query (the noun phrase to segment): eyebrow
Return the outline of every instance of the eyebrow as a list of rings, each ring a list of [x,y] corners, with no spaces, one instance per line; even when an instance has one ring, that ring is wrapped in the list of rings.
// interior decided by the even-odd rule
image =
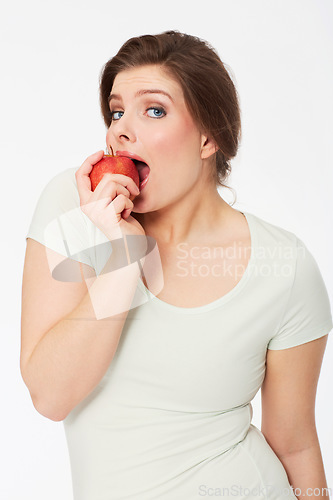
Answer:
[[[164,91],[160,89],[143,89],[136,92],[135,97],[138,97],[147,94],[161,94],[166,96],[173,102],[171,95]],[[117,94],[110,94],[108,98],[108,104],[113,99],[121,100],[121,96]]]

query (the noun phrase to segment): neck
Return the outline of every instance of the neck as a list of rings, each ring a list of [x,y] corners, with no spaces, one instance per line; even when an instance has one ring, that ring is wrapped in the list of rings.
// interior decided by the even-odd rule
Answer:
[[[152,237],[162,245],[175,246],[184,242],[197,242],[199,241],[208,243],[216,231],[216,226],[220,227],[227,215],[234,211],[229,204],[224,201],[218,192],[215,186],[208,189],[192,192],[188,197],[157,211],[139,214],[140,213],[131,213],[143,227],[147,235]]]

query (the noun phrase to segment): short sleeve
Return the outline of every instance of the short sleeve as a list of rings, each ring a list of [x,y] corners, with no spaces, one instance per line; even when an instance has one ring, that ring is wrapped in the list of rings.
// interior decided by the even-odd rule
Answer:
[[[27,234],[25,238],[31,238],[41,243],[46,247],[69,259],[84,263],[91,266],[89,233],[87,223],[84,215],[80,207],[79,195],[77,189],[75,175],[75,168],[70,168],[58,174],[50,180],[41,193],[37,202]]]
[[[267,346],[268,349],[275,350],[287,349],[319,338],[329,333],[333,327],[330,303],[327,290],[317,263],[313,256],[302,241],[298,238],[296,238],[297,247],[294,276],[289,294],[288,295],[285,309],[276,334],[272,337]]]

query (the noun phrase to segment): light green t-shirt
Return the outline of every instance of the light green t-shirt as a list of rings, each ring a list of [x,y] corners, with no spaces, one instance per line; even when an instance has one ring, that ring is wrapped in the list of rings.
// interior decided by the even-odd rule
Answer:
[[[285,499],[285,489],[290,488],[285,470],[259,429],[252,424],[252,400],[264,381],[267,349],[280,350],[306,343],[328,334],[333,327],[329,297],[317,263],[305,244],[294,234],[245,211],[251,235],[251,257],[244,274],[234,288],[222,297],[201,307],[187,308],[176,307],[157,298],[138,280],[137,298],[128,314],[116,353],[105,376],[91,393],[73,409],[64,422],[72,470],[74,500],[109,500],[113,499],[160,500],[196,499],[227,487],[230,495],[242,496],[246,488],[258,499]],[[99,274],[112,250],[110,242],[80,210],[74,167],[56,175],[45,187],[37,204],[27,235],[67,258],[88,264]],[[59,279],[66,281],[63,270]]]

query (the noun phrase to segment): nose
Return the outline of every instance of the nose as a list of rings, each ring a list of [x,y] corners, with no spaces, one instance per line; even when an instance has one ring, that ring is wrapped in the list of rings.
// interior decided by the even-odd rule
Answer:
[[[118,121],[111,123],[110,130],[116,141],[120,143],[135,142],[136,140],[136,136],[133,119],[125,113]]]

